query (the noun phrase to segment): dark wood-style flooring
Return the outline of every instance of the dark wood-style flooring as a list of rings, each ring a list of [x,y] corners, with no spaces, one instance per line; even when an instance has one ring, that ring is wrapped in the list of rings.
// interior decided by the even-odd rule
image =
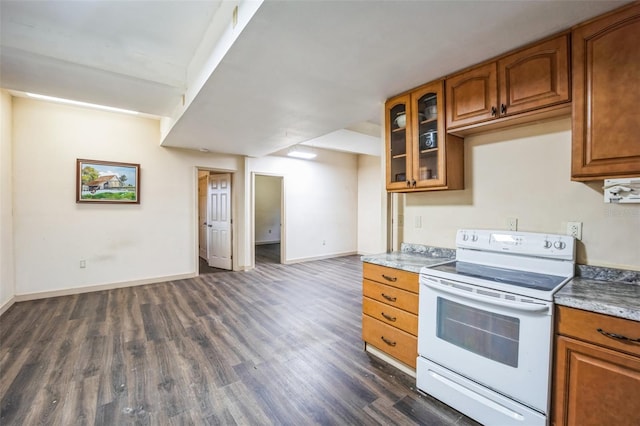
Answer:
[[[435,400],[416,392],[414,379],[364,353],[361,338],[361,263],[357,255],[285,266],[263,262],[250,272],[216,272],[185,280],[18,303],[0,317],[0,425],[186,425],[190,424],[251,425],[470,425],[476,423]]]

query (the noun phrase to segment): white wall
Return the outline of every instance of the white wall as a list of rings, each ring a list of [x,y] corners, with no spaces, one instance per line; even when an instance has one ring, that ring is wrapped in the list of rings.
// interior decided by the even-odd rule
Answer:
[[[255,175],[255,243],[259,244],[280,242],[281,228],[280,224],[281,218],[281,178],[273,176]]]
[[[11,189],[11,168],[14,172],[13,190],[3,191],[3,229],[13,229],[13,250],[3,252],[3,265],[15,263],[15,291],[6,292],[3,275],[3,294],[15,294],[18,300],[194,276],[197,272],[197,168],[233,172],[234,270],[252,267],[252,199],[251,176],[252,172],[284,176],[286,199],[285,213],[288,223],[285,263],[357,252],[358,164],[356,155],[319,150],[319,156],[313,162],[282,157],[248,158],[207,154],[193,151],[159,147],[159,122],[149,119],[74,107],[24,98],[12,98],[6,95],[2,104],[13,101],[13,132],[4,123],[12,121],[3,107],[1,182]],[[76,204],[75,199],[76,162],[77,158],[137,163],[141,165],[141,205],[97,204]],[[7,167],[4,152],[13,147],[14,162]],[[10,212],[13,205],[13,225],[5,213]],[[3,249],[9,246],[6,237],[2,237]],[[80,268],[80,260],[86,260],[86,268]],[[12,191],[14,200],[5,201]],[[7,260],[12,253],[16,262]]]
[[[12,144],[12,98],[8,92],[0,89],[0,313],[10,306],[15,294],[15,282],[13,248],[13,217],[12,213],[13,203],[13,192],[12,183],[13,179]]]
[[[465,141],[465,190],[412,194],[404,196],[404,241],[453,248],[455,244],[455,231],[461,227],[506,229],[506,218],[518,217],[518,230],[538,232],[564,233],[567,221],[583,221],[583,239],[578,245],[578,263],[640,270],[640,205],[603,204],[602,181],[587,184],[570,181],[571,129],[571,118],[563,119],[468,137]],[[422,228],[415,228],[416,216],[421,216]]]
[[[285,157],[272,156],[259,158],[249,158],[247,169],[259,173],[284,176],[284,187],[285,251],[283,263],[289,263],[344,254],[351,254],[357,252],[357,193],[358,189],[357,174],[357,155],[322,150],[318,149],[318,156],[313,160],[302,160]]]
[[[358,155],[358,194],[357,247],[359,254],[371,254],[380,253],[385,251],[386,237],[386,229],[383,225],[383,210],[385,206],[384,170],[382,161],[380,156]]]
[[[197,167],[234,171],[234,183],[240,188],[244,187],[244,162],[240,157],[205,155],[198,152],[163,148],[159,146],[159,123],[155,120],[66,106],[22,98],[13,98],[14,200],[14,224],[16,295],[23,295],[104,285],[141,283],[194,275],[197,271],[196,196]],[[137,163],[141,165],[141,205],[76,204],[75,200],[76,158]],[[244,223],[238,221],[236,236],[244,240]],[[234,208],[244,209],[244,202],[241,196]],[[246,257],[239,245],[236,259]],[[79,269],[80,259],[86,260],[86,269]]]

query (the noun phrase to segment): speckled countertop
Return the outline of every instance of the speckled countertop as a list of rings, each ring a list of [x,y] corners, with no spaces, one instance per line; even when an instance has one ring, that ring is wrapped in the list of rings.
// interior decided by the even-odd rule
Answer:
[[[637,321],[640,321],[640,271],[631,271],[582,265],[578,265],[576,269],[576,277],[555,294],[554,300],[556,304]]]
[[[362,256],[362,261],[365,262],[407,271],[417,273],[419,273],[421,268],[425,266],[431,266],[455,259],[455,250],[439,248],[413,244],[402,243],[401,247],[401,251],[372,255],[368,255]]]
[[[555,294],[554,300],[556,304],[637,321],[640,321],[640,271],[631,271],[583,265],[576,265],[576,277]],[[442,263],[455,258],[455,250],[414,244],[401,243],[401,251],[374,255],[362,256],[362,261],[412,272],[419,273],[422,267]]]

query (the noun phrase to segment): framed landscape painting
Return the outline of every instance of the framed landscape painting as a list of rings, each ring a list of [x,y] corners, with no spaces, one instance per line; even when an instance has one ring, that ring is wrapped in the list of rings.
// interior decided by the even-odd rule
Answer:
[[[76,203],[115,203],[140,204],[139,192],[140,188],[140,165],[138,164],[78,159],[76,173]]]

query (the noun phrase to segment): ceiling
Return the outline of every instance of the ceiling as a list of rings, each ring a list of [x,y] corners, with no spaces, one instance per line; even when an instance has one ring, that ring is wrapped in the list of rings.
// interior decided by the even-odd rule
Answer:
[[[331,149],[361,152],[362,135],[379,125],[385,98],[536,40],[626,3],[622,1],[286,1],[159,1],[22,1],[0,0],[0,86],[14,91],[35,93],[134,110],[161,117],[162,145],[250,156],[263,156],[301,142],[325,144]],[[340,146],[352,136],[361,139],[352,147]]]

